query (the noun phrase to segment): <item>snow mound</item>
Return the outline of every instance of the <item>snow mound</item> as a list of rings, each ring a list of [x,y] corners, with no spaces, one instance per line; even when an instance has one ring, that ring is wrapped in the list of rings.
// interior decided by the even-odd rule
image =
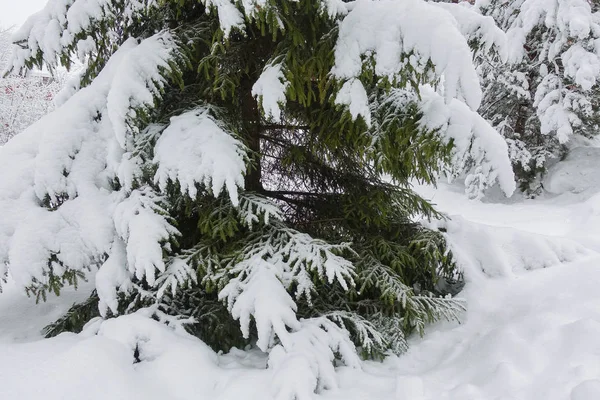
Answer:
[[[600,295],[596,287],[600,274],[597,257],[590,261],[530,272],[517,278],[489,279],[467,287],[463,295],[467,298],[469,309],[463,325],[440,327],[438,331],[413,344],[409,352],[394,363],[390,361],[387,368],[398,374],[397,385],[404,385],[404,377],[418,377],[422,382],[412,383],[413,388],[422,389],[420,395],[396,399],[448,400],[465,399],[489,400],[512,399],[583,400],[598,400],[600,368],[600,342],[596,339],[600,333]]]
[[[596,379],[592,379],[583,382],[575,387],[571,392],[570,400],[584,400],[595,399],[600,398],[600,380]]]
[[[198,339],[178,329],[172,329],[161,323],[150,318],[142,312],[104,321],[96,321],[89,324],[80,335],[63,334],[51,339],[19,345],[0,345],[0,352],[13,363],[0,363],[0,398],[87,399],[91,400],[118,399],[184,399],[204,398],[240,398],[242,394],[251,398],[269,398],[270,371],[263,369],[242,369],[243,365],[235,359],[236,354],[220,357]],[[219,365],[222,357],[224,366]]]
[[[580,193],[590,191],[596,191],[600,185],[600,153],[600,148],[592,147],[578,147],[571,150],[565,160],[558,163],[549,168],[543,183],[544,188],[549,192],[555,194],[561,194],[569,192],[574,193]]]
[[[390,400],[453,400],[462,399],[495,400],[504,399],[597,400],[600,374],[600,292],[596,289],[600,277],[599,258],[590,261],[527,272],[519,276],[482,280],[476,284],[468,283],[463,295],[470,305],[462,325],[439,323],[424,339],[413,338],[410,350],[399,358],[391,357],[382,362],[364,362],[361,368],[340,367],[336,369],[337,390],[324,390],[317,396],[324,400]],[[273,400],[281,393],[273,390],[272,382],[294,385],[302,379],[294,369],[277,372],[266,367],[266,357],[257,352],[248,352],[235,349],[227,355],[216,354],[200,341],[177,329],[170,328],[140,313],[89,324],[80,335],[64,334],[52,339],[20,344],[0,343],[2,358],[0,365],[0,398],[88,399],[93,400],[115,399],[228,400],[243,398]]]
[[[523,271],[544,268],[594,255],[595,253],[577,242],[568,238],[548,236],[521,231],[513,228],[499,227],[467,221],[459,216],[452,216],[450,220],[442,222],[438,229],[444,229],[451,250],[456,258],[458,263],[466,273],[468,278],[472,280],[480,278],[482,274],[491,277],[507,277]]]

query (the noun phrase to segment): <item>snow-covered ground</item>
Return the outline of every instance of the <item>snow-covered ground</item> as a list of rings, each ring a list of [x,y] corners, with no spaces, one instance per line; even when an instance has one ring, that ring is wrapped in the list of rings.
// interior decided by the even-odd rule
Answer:
[[[433,199],[440,209],[453,217],[446,225],[449,240],[465,271],[467,283],[461,295],[468,301],[468,309],[461,324],[441,323],[429,328],[424,338],[413,338],[409,352],[399,358],[391,357],[382,362],[364,362],[362,369],[338,368],[338,387],[315,396],[327,400],[596,400],[600,398],[600,196],[597,189],[575,190],[564,183],[573,184],[584,168],[577,164],[569,172],[562,169],[553,184],[565,193],[536,200],[513,200],[500,203],[469,201],[457,186],[441,185],[437,190],[421,186],[418,191]],[[41,339],[39,330],[66,310],[72,303],[85,297],[88,287],[76,292],[68,291],[62,296],[39,305],[10,286],[0,296],[0,399],[207,399],[286,399],[286,385],[302,384],[302,376],[281,376],[265,368],[266,358],[258,352],[235,351],[226,355],[217,355],[198,340],[136,314],[91,325],[81,334],[64,334],[52,339]],[[137,345],[141,362],[134,362],[134,351]],[[301,400],[312,398],[312,393],[306,393]]]

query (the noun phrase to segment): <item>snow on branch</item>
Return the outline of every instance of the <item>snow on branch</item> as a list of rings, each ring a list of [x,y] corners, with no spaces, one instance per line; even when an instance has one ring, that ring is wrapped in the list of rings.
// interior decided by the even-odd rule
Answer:
[[[466,190],[470,197],[481,197],[486,188],[498,182],[506,195],[511,196],[516,186],[508,152],[508,147],[503,137],[495,130],[477,113],[456,98],[448,102],[429,85],[421,85],[417,94],[414,90],[393,88],[383,96],[370,102],[373,115],[378,112],[380,121],[370,129],[373,145],[381,139],[381,127],[404,113],[408,109],[415,106],[420,114],[419,127],[426,132],[436,131],[444,143],[453,142],[452,157],[449,166],[442,166],[449,169],[453,176],[466,176],[467,182]]]
[[[131,278],[126,269],[127,261],[127,256],[126,245],[121,239],[117,238],[112,245],[107,259],[101,266],[95,276],[95,285],[99,298],[99,311],[102,316],[106,316],[108,309],[114,314],[118,314],[118,291],[124,292],[128,292],[131,287]]]
[[[595,51],[590,51],[580,44],[573,45],[561,55],[561,59],[564,66],[564,75],[573,79],[575,83],[581,87],[585,91],[591,90],[597,83],[600,78],[600,15],[596,27],[598,32],[595,42]]]
[[[171,295],[175,296],[178,287],[181,287],[189,281],[196,283],[197,282],[196,271],[192,268],[187,260],[177,257],[170,260],[165,271],[159,275],[156,281],[156,286],[158,287],[157,296],[159,300],[170,287]]]
[[[128,39],[114,55],[92,83],[75,94],[61,107],[25,131],[40,132],[34,140],[40,143],[35,165],[35,190],[40,201],[48,195],[53,200],[65,193],[72,196],[82,191],[84,185],[89,186],[93,179],[86,179],[92,174],[105,176],[104,170],[108,164],[109,169],[117,169],[125,144],[133,141],[132,132],[136,130],[133,118],[136,112],[131,108],[151,106],[165,80],[162,69],[166,64],[173,44],[168,33],[159,33],[138,43],[133,39]],[[84,147],[92,156],[84,161],[83,153],[78,156]]]
[[[372,323],[356,313],[347,311],[332,311],[325,314],[327,318],[334,322],[345,331],[349,332],[353,331],[358,342],[365,353],[374,353],[383,349],[388,345],[392,346],[392,343],[388,343],[382,334]]]
[[[169,258],[166,270],[158,275],[155,286],[158,288],[156,297],[159,301],[170,288],[172,296],[174,296],[178,288],[190,283],[198,283],[198,275],[203,273],[204,277],[201,283],[209,284],[219,279],[223,272],[218,270],[221,266],[221,259],[215,254],[211,244],[200,243],[189,249],[182,250],[180,253]]]
[[[591,1],[586,0],[521,0],[511,3],[507,10],[504,4],[492,3],[481,8],[491,7],[490,11],[505,26],[510,46],[510,60],[514,65],[511,69],[523,69],[524,65],[533,65],[532,73],[536,74],[536,78],[527,85],[534,85],[531,90],[525,85],[525,90],[531,91],[534,97],[534,107],[540,123],[540,132],[544,135],[554,134],[561,144],[566,143],[575,132],[583,135],[594,134],[595,128],[588,120],[594,120],[593,96],[591,91],[596,89],[600,74],[600,14],[592,9]]]
[[[505,32],[497,26],[493,18],[489,16],[484,16],[474,7],[469,3],[465,1],[458,3],[447,3],[441,2],[432,4],[449,12],[456,19],[459,28],[463,35],[470,41],[474,40],[478,42],[478,45],[483,47],[484,54],[489,52],[493,46],[504,62],[508,59],[508,41]]]
[[[128,41],[137,45],[124,55],[121,64],[121,68],[112,81],[107,97],[107,112],[112,124],[115,135],[122,148],[129,149],[133,144],[133,136],[139,132],[135,124],[130,123],[130,120],[136,117],[136,110],[148,108],[154,106],[155,99],[159,97],[166,80],[162,73],[170,69],[169,62],[173,57],[177,47],[171,35],[167,32],[162,32],[142,41],[138,44],[133,38]],[[123,46],[128,46],[126,42]]]
[[[506,142],[482,117],[457,99],[447,102],[429,86],[420,87],[421,98],[420,109],[423,114],[420,123],[423,128],[430,130],[438,130],[443,138],[454,143],[452,166],[456,174],[466,174],[466,191],[470,198],[479,198],[483,196],[484,190],[492,185],[497,181],[505,195],[510,196],[515,191],[516,185]]]
[[[285,78],[283,73],[281,64],[271,64],[266,66],[258,79],[252,88],[252,95],[260,99],[261,106],[266,116],[271,118],[278,123],[281,119],[281,113],[280,104],[285,104],[286,98],[286,90],[290,83]]]
[[[283,220],[283,214],[279,207],[270,199],[251,193],[244,193],[240,195],[239,214],[240,212],[241,220],[249,229],[252,229],[254,223],[258,223],[262,219],[264,224],[268,225],[272,219],[279,221]]]
[[[128,269],[129,273],[141,281],[144,277],[150,286],[154,285],[156,271],[165,272],[165,264],[163,260],[163,249],[168,247],[168,242],[171,237],[180,234],[170,223],[165,211],[161,206],[161,199],[148,187],[139,189],[133,190],[127,199],[121,202],[116,208],[114,216],[114,221],[117,235],[127,244],[126,248]]]
[[[420,75],[425,73],[428,60],[433,63],[435,75],[439,78],[443,77],[444,95],[447,102],[455,98],[462,98],[471,109],[476,110],[479,106],[482,95],[477,74],[472,62],[472,52],[458,26],[456,19],[446,10],[421,0],[410,0],[400,1],[384,0],[380,1],[362,0],[356,2],[349,13],[339,24],[339,36],[335,49],[335,65],[331,72],[334,77],[344,81],[353,82],[351,92],[359,94],[360,90],[354,86],[363,84],[356,79],[360,77],[363,70],[363,56],[372,56],[374,72],[378,77],[387,78],[392,81],[410,68]],[[368,112],[365,96],[359,96],[359,105],[355,107],[357,113]],[[347,104],[353,108],[348,99],[339,99],[338,103]],[[349,89],[340,92],[341,96],[347,96]],[[362,116],[369,120],[368,114]]]
[[[579,42],[591,36],[596,37],[600,36],[599,26],[600,22],[596,13],[592,12],[591,3],[587,0],[522,0],[519,8],[519,12],[509,25],[507,33],[511,39],[511,57],[514,61],[525,57],[525,45],[528,37],[537,27],[542,26],[552,31],[549,44],[542,55],[552,59],[562,52],[564,46],[569,44],[569,38]]]
[[[327,14],[329,18],[335,18],[340,16],[344,16],[348,13],[352,3],[346,2],[343,0],[321,0],[321,6],[320,8],[322,12]]]
[[[362,271],[359,278],[363,284],[360,291],[370,287],[375,287],[379,289],[382,298],[401,305],[406,315],[402,318],[409,322],[422,336],[427,323],[442,319],[449,321],[460,321],[460,316],[465,310],[465,302],[461,299],[446,297],[437,297],[427,293],[421,294],[416,294],[414,289],[403,283],[398,277],[397,273],[390,267],[372,259],[367,267]],[[391,347],[395,346],[387,338],[374,336],[378,331],[373,328],[360,335],[364,336],[368,333],[375,341],[370,343],[371,347],[382,347],[382,340]],[[407,349],[407,343],[402,343],[401,348]],[[392,332],[382,330],[388,334]],[[400,339],[405,341],[404,336]]]
[[[269,368],[274,370],[273,385],[275,397],[282,400],[296,399],[301,400],[310,400],[314,398],[314,391],[338,388],[336,372],[333,363],[337,354],[346,366],[353,368],[360,368],[360,360],[357,355],[355,347],[350,338],[347,330],[342,328],[326,317],[318,317],[301,320],[297,331],[289,333],[285,345],[279,345],[271,350],[268,361]]]
[[[278,7],[273,7],[270,1],[266,0],[200,0],[207,8],[207,12],[216,11],[219,21],[221,29],[225,37],[230,36],[231,32],[235,30],[243,30],[246,24],[246,20],[256,19],[260,18],[260,13],[264,11],[276,13],[276,19],[279,24],[279,28],[283,29],[282,18],[277,15],[279,12]],[[343,0],[320,0],[320,11],[331,19],[346,15],[351,6]],[[294,1],[285,0],[293,4]]]
[[[31,16],[13,36],[13,41],[21,46],[15,50],[10,68],[16,71],[26,69],[27,62],[38,59],[43,59],[44,63],[52,69],[56,67],[59,61],[59,57],[68,49],[77,53],[81,60],[86,56],[96,52],[99,46],[97,42],[100,38],[98,34],[97,25],[103,23],[115,30],[114,36],[119,36],[117,32],[117,26],[114,22],[117,16],[126,20],[122,23],[127,24],[137,14],[156,7],[158,3],[154,0],[133,0],[114,2],[107,0],[49,0],[44,8]]]
[[[219,299],[227,301],[229,310],[234,318],[239,320],[243,336],[248,338],[250,334],[250,320],[254,319],[257,332],[257,346],[264,351],[270,350],[268,365],[274,372],[274,395],[279,399],[313,399],[313,391],[338,387],[333,362],[338,355],[345,365],[357,368],[360,364],[355,348],[346,329],[325,317],[313,318],[299,321],[296,316],[297,306],[288,290],[294,285],[296,289],[296,299],[304,295],[309,300],[314,287],[311,277],[315,275],[332,283],[336,280],[346,291],[353,283],[354,269],[352,263],[338,254],[350,250],[349,244],[333,245],[277,224],[271,226],[265,234],[256,233],[248,246],[240,252],[241,259],[230,262],[229,273],[232,277],[219,294]]]
[[[544,135],[554,133],[560,143],[567,143],[573,133],[575,127],[581,126],[582,122],[580,118],[574,111],[578,109],[588,110],[590,116],[592,105],[587,97],[579,93],[563,90],[563,83],[559,75],[549,73],[541,80],[535,93],[534,106],[537,107],[536,113],[540,121],[540,133]]]
[[[258,332],[258,346],[264,350],[269,348],[275,335],[284,342],[285,325],[296,330],[298,326],[295,315],[296,305],[287,290],[293,283],[296,289],[295,298],[304,296],[309,300],[314,287],[311,277],[311,272],[332,284],[336,281],[346,290],[353,284],[354,267],[352,263],[338,254],[350,250],[349,244],[331,244],[286,227],[277,226],[262,234],[256,234],[249,244],[241,252],[241,260],[232,260],[228,275],[233,276],[219,294],[220,300],[227,300],[229,310],[236,319],[240,319],[241,330],[246,338],[249,334],[250,315],[255,318]],[[280,300],[274,302],[275,297]]]
[[[0,232],[0,259],[4,260],[20,285],[27,286],[34,280],[43,291],[51,284],[58,290],[60,285],[53,285],[67,273],[80,273],[101,264],[105,254],[110,254],[116,236],[113,212],[123,196],[110,190],[124,150],[117,140],[119,128],[133,123],[129,118],[130,109],[150,101],[164,80],[161,69],[173,45],[167,33],[159,33],[138,43],[135,39],[128,39],[113,55],[93,82],[73,95],[58,109],[42,118],[6,144],[2,150],[0,184],[0,209],[5,216]],[[153,221],[154,237],[144,236],[147,228],[130,221],[118,220],[121,238],[134,237],[147,242],[153,239],[162,240],[174,232],[163,220],[148,218]],[[162,256],[161,244],[153,243],[149,254],[141,254],[139,249],[128,249],[129,261],[139,268],[138,272],[148,270],[148,279],[153,280],[155,267],[164,268],[158,258]],[[52,278],[44,278],[45,265],[52,261],[56,272]],[[157,211],[156,207],[139,205],[143,215]],[[126,215],[127,207],[138,207],[129,202],[119,210]],[[132,87],[140,90],[133,94]],[[134,225],[123,227],[120,223]]]
[[[237,264],[235,269],[243,269],[245,276],[241,278],[242,273],[240,270],[240,276],[233,278],[219,294],[219,300],[227,299],[229,309],[233,317],[240,321],[240,327],[245,338],[249,338],[251,316],[254,317],[258,337],[257,345],[261,350],[266,351],[274,344],[275,336],[282,342],[284,346],[288,345],[288,327],[297,331],[300,326],[296,318],[297,306],[281,282],[283,273],[277,266],[263,259],[259,255],[255,255],[244,263]]]
[[[218,121],[211,116],[209,110],[205,108],[199,108],[172,118],[169,124],[156,143],[154,161],[158,166],[154,179],[161,189],[165,190],[169,181],[179,183],[182,193],[186,193],[194,199],[197,195],[196,183],[211,189],[213,196],[218,197],[222,190],[226,189],[233,204],[237,206],[239,202],[238,187],[243,187],[246,168],[246,149],[242,142],[236,138]]]
[[[241,29],[245,26],[244,17],[242,13],[231,0],[201,0],[207,8],[208,13],[211,9],[215,9],[218,15],[220,26],[225,36],[228,37],[233,29]]]
[[[336,97],[335,102],[337,104],[349,106],[347,107],[353,119],[356,119],[359,115],[362,116],[368,126],[371,126],[371,114],[370,112],[368,95],[362,82],[358,79],[350,79],[343,84]]]

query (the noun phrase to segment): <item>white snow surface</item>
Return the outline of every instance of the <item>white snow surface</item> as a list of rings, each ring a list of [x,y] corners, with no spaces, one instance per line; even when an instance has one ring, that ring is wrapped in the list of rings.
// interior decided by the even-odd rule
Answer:
[[[543,181],[544,189],[551,193],[560,194],[569,192],[576,193],[593,192],[593,188],[600,186],[600,174],[598,174],[600,166],[600,148],[594,147],[578,147],[571,149],[565,160],[551,166],[548,175]]]
[[[459,186],[441,185],[437,188],[417,186],[417,191],[435,202],[452,219],[437,223],[444,226],[452,249],[464,270],[467,283],[461,295],[469,305],[461,324],[443,322],[429,327],[424,338],[412,337],[409,352],[399,357],[389,357],[382,362],[360,361],[348,350],[343,336],[339,336],[338,351],[347,357],[344,366],[330,367],[331,345],[318,352],[305,353],[309,343],[320,343],[319,319],[295,321],[303,327],[289,336],[284,349],[278,345],[267,356],[259,351],[232,350],[229,354],[216,354],[199,340],[188,335],[176,323],[172,329],[149,318],[150,309],[104,321],[98,319],[90,322],[81,334],[63,334],[51,339],[41,339],[39,329],[66,310],[73,301],[81,301],[91,289],[86,286],[37,306],[10,283],[0,297],[0,398],[47,399],[240,399],[287,399],[294,394],[298,399],[449,400],[503,400],[507,399],[596,400],[600,397],[600,293],[600,195],[597,187],[578,193],[568,192],[535,200],[513,200],[502,203],[485,203],[467,199]],[[140,362],[134,362],[134,349],[138,346]]]

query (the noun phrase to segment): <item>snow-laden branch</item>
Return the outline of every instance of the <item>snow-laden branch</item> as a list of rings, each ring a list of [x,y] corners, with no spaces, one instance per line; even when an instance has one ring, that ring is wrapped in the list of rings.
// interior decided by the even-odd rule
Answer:
[[[430,130],[438,130],[443,137],[454,144],[452,166],[459,174],[466,173],[466,190],[469,196],[475,198],[481,198],[485,189],[497,182],[504,193],[508,196],[512,195],[516,187],[514,175],[508,154],[508,147],[503,138],[478,114],[470,109],[463,103],[457,100],[447,102],[429,86],[424,86],[420,88],[422,100],[419,107],[423,115],[420,123],[423,128]]]
[[[113,192],[110,188],[122,158],[127,156],[118,139],[123,124],[131,127],[135,121],[129,119],[131,109],[149,102],[164,80],[161,69],[173,45],[167,33],[159,33],[140,42],[130,39],[124,43],[93,82],[73,95],[59,108],[32,125],[5,145],[0,163],[3,172],[0,178],[0,209],[6,217],[0,229],[0,258],[5,261],[19,285],[28,286],[33,282],[43,288],[55,284],[64,277],[101,265],[106,254],[113,260],[122,260],[115,241],[137,237],[143,240],[155,239],[157,243],[147,244],[152,248],[175,232],[163,224],[164,233],[148,236],[145,224],[117,218],[117,227],[113,218],[118,204],[128,197],[125,193]],[[162,251],[146,253],[128,242],[126,259],[130,266],[119,264],[119,268],[128,276],[145,276],[152,280],[155,268],[161,269]],[[107,292],[125,282],[120,271],[99,282],[112,282]],[[159,213],[150,218],[161,218],[159,209],[142,207],[144,212]],[[52,275],[48,275],[46,270],[49,260],[55,262]],[[123,205],[119,210],[121,216],[129,215]],[[112,297],[107,297],[106,305],[113,309]]]
[[[234,206],[239,204],[238,187],[243,187],[244,183],[243,175],[246,171],[247,150],[240,140],[236,138],[221,124],[211,116],[209,110],[204,108],[200,108],[172,118],[169,124],[156,143],[154,161],[158,166],[154,179],[164,191],[169,181],[178,182],[181,188],[182,193],[187,193],[194,199],[197,194],[196,183],[211,189],[213,195],[217,197],[225,188]]]
[[[441,2],[432,4],[449,12],[456,20],[461,33],[470,41],[477,41],[483,48],[484,53],[489,52],[493,46],[504,62],[508,59],[508,41],[505,32],[497,26],[494,20],[491,16],[484,16],[475,8],[469,3],[464,1],[459,3],[447,3]]]
[[[476,110],[481,100],[481,91],[478,77],[472,62],[472,53],[452,14],[439,7],[421,0],[394,1],[390,0],[375,1],[363,0],[357,2],[345,18],[340,22],[338,39],[335,50],[335,65],[331,71],[333,76],[339,79],[351,82],[352,88],[342,89],[338,102],[349,105],[350,109],[358,110],[352,114],[360,114],[368,121],[367,97],[359,94],[362,83],[358,80],[363,70],[363,56],[373,57],[375,75],[381,78],[386,77],[391,81],[398,78],[410,68],[418,75],[425,74],[428,59],[433,63],[435,75],[439,78],[443,77],[444,95],[447,103],[456,98],[462,98],[471,109]],[[352,99],[348,93],[356,93]]]
[[[264,234],[258,234],[241,253],[243,259],[233,262],[229,273],[232,277],[219,295],[219,299],[226,300],[234,318],[239,319],[242,331],[247,338],[249,334],[250,315],[255,318],[258,331],[258,346],[265,350],[269,348],[275,335],[283,341],[282,335],[286,332],[286,326],[297,330],[297,322],[295,317],[296,305],[287,291],[288,287],[295,283],[297,299],[303,296],[310,300],[311,294],[315,290],[311,275],[315,275],[331,284],[336,282],[346,290],[353,285],[354,265],[339,253],[350,250],[349,244],[331,244],[295,230],[279,226]]]
[[[64,53],[65,48],[69,48],[76,53],[82,61],[87,56],[97,51],[102,40],[95,28],[99,24],[103,23],[113,30],[114,36],[118,36],[118,24],[113,23],[116,18],[124,19],[123,23],[129,23],[136,14],[156,7],[158,2],[154,0],[132,0],[115,2],[119,7],[115,8],[115,4],[109,0],[48,0],[44,8],[27,19],[25,23],[14,34],[12,40],[20,45],[14,52],[10,68],[19,71],[26,68],[26,61],[40,57],[48,67],[53,69],[58,65],[60,56]]]
[[[286,90],[289,85],[283,74],[281,64],[275,64],[273,65],[267,65],[257,81],[253,86],[252,91],[252,95],[258,98],[267,117],[271,117],[276,122],[281,122],[281,113],[280,104],[284,104],[286,100]]]

